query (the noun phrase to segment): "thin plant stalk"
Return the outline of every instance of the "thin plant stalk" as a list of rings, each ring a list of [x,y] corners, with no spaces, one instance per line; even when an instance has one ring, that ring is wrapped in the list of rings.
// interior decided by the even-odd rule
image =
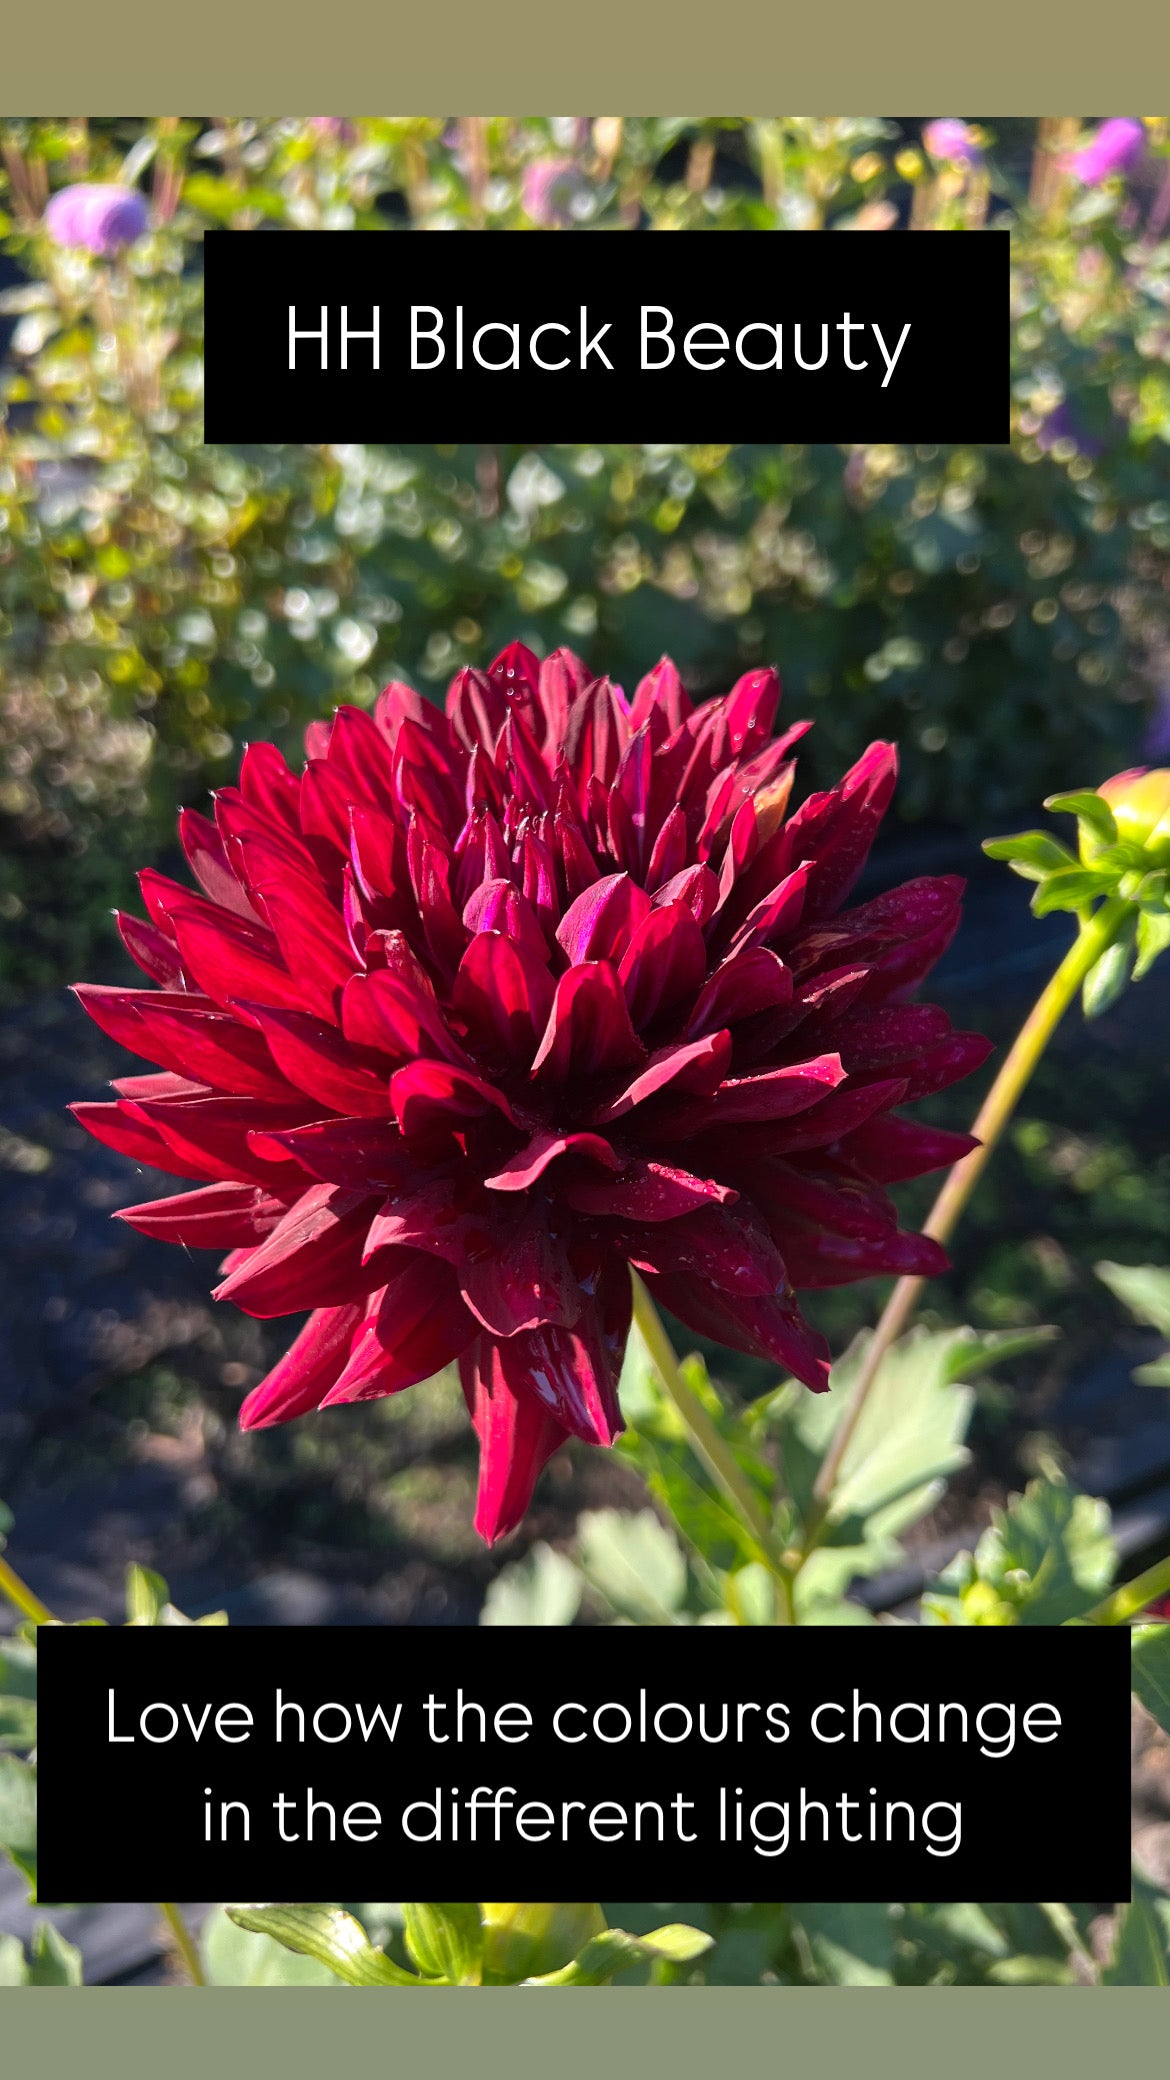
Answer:
[[[725,1496],[758,1547],[778,1585],[777,1618],[780,1623],[793,1623],[792,1574],[779,1552],[766,1512],[702,1403],[687,1382],[654,1301],[639,1275],[632,1271],[633,1315],[667,1396],[682,1421],[695,1454]]]
[[[951,1168],[925,1223],[923,1233],[943,1245],[950,1237],[1043,1054],[1056,1029],[1095,964],[1115,941],[1133,906],[1117,897],[1109,899],[1082,925],[1077,938],[1040,995],[1003,1062],[972,1129],[980,1144]],[[814,1486],[814,1501],[819,1510],[810,1527],[806,1550],[814,1546],[827,1514],[827,1504],[883,1359],[914,1313],[927,1280],[922,1275],[901,1277],[895,1284],[867,1348],[863,1364]]]
[[[1170,1554],[1129,1582],[1120,1586],[1088,1613],[1084,1622],[1108,1626],[1124,1624],[1170,1593]]]
[[[0,1593],[18,1610],[37,1625],[54,1624],[58,1622],[51,1612],[0,1554]]]
[[[206,1986],[207,1982],[197,1947],[177,1904],[163,1901],[158,1903],[162,1914],[167,1924],[176,1950],[193,1985],[201,1987]]]

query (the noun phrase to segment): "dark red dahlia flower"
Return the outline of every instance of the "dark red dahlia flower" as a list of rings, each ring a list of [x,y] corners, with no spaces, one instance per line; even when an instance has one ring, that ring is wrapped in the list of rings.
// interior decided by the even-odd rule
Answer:
[[[402,1390],[457,1359],[482,1458],[477,1528],[492,1540],[520,1521],[541,1466],[568,1436],[608,1445],[622,1427],[616,1388],[631,1311],[629,1264],[690,1328],[790,1370],[816,1391],[827,1385],[828,1350],[802,1319],[793,1289],[944,1267],[937,1244],[900,1230],[885,1185],[948,1164],[972,1144],[896,1116],[891,1108],[951,1083],[983,1061],[987,1046],[932,1007],[904,1001],[954,934],[962,885],[953,878],[919,880],[854,908],[844,908],[895,784],[894,748],[873,745],[838,787],[785,816],[801,723],[772,738],[780,684],[770,669],[747,674],[727,697],[694,709],[667,659],[627,698],[564,650],[539,663],[515,644],[487,671],[461,671],[442,711],[402,684],[388,686],[371,715],[351,707],[309,729],[305,772],[295,777],[271,744],[247,749],[238,786],[217,793],[214,822],[184,811],[180,833],[200,894],[148,869],[140,878],[149,920],[119,918],[127,949],[157,987],[78,989],[98,1025],[161,1072],[118,1080],[116,1102],[74,1108],[99,1140],[198,1187],[121,1214],[146,1235],[228,1251],[216,1295],[261,1318],[310,1309],[308,1324],[240,1412],[245,1428]]]

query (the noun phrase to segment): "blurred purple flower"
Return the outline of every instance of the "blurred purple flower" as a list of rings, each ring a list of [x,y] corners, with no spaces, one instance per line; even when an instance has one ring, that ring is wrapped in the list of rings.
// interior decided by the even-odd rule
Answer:
[[[1036,435],[1037,443],[1043,452],[1048,453],[1060,442],[1072,443],[1079,453],[1090,458],[1100,457],[1107,450],[1105,441],[1089,433],[1084,426],[1070,401],[1066,399],[1045,417]]]
[[[1110,118],[1102,124],[1088,145],[1071,157],[1070,166],[1072,172],[1084,185],[1096,185],[1113,175],[1130,172],[1143,154],[1145,139],[1143,125],[1137,118]]]
[[[536,160],[525,169],[522,187],[522,205],[527,216],[536,224],[566,228],[575,221],[574,203],[586,192],[588,184],[578,164],[571,158]]]
[[[147,230],[147,202],[136,189],[119,184],[81,183],[59,190],[48,202],[44,218],[46,229],[60,247],[81,247],[98,256],[109,256],[139,238]]]
[[[929,156],[936,162],[970,167],[981,163],[982,154],[969,127],[961,118],[937,118],[925,125],[922,134],[922,142]]]

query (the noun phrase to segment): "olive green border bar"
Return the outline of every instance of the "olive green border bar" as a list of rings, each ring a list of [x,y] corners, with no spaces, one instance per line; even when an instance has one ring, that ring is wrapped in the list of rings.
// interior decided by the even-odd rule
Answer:
[[[1022,116],[1080,108],[1107,115],[1144,107],[1170,60],[1170,12],[1160,0],[987,0],[963,10],[944,0],[836,0],[821,8],[771,0],[585,0],[566,10],[538,0],[447,0],[429,9],[364,0],[206,0],[181,10],[143,0],[47,0],[5,9],[0,105],[9,114],[214,112],[219,113],[622,113],[799,109],[846,114],[883,109],[924,114],[961,109]]]
[[[337,1994],[322,1989],[218,1990],[163,1989],[19,1990],[0,1995],[0,2034],[6,2071],[58,2075],[116,2071],[122,2080],[205,2080],[208,2072],[277,2073],[285,2080],[315,2080],[338,2070],[498,2080],[593,2080],[600,2069],[622,2075],[659,2071],[673,2080],[709,2080],[713,2073],[846,2075],[888,2070],[907,2080],[985,2080],[989,2069],[1007,2074],[1054,2071],[1066,2080],[1093,2080],[1119,2067],[1136,2074],[1164,2070],[1170,2009],[1160,1989],[772,1989],[523,1991]]]

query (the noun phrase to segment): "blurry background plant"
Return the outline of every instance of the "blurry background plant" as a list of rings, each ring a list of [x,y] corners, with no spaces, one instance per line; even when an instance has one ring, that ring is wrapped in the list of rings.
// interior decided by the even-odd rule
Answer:
[[[817,784],[880,732],[903,745],[903,817],[994,822],[1056,785],[1114,769],[1167,722],[1170,384],[1170,147],[1166,119],[898,123],[886,118],[431,118],[11,120],[3,131],[8,343],[0,449],[0,918],[7,926],[0,981],[11,992],[55,983],[84,964],[134,860],[169,844],[174,806],[225,777],[249,736],[288,738],[340,698],[368,703],[393,666],[436,692],[461,662],[483,663],[517,630],[540,651],[567,640],[627,683],[667,648],[689,659],[701,694],[760,659],[780,662],[793,712],[817,717],[804,775]],[[428,228],[977,228],[1012,227],[1013,443],[1002,448],[736,446],[206,448],[200,441],[201,236],[208,227]]]

